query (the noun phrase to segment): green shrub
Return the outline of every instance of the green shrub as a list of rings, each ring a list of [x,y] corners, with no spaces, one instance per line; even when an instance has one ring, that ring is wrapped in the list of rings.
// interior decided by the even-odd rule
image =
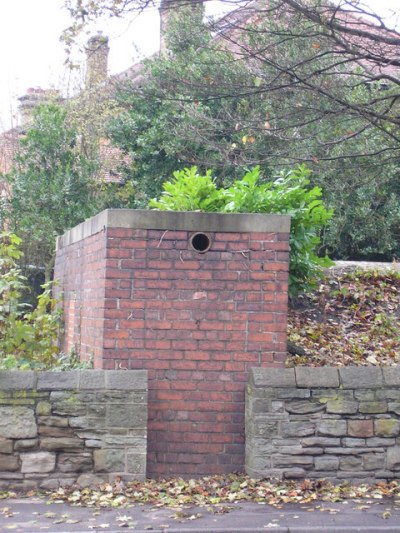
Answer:
[[[242,179],[236,181],[228,188],[217,189],[209,170],[205,176],[198,176],[196,167],[174,173],[174,178],[163,185],[164,191],[161,198],[150,200],[149,207],[161,210],[178,210],[216,211],[234,213],[268,213],[291,215],[289,286],[289,294],[293,297],[303,291],[313,287],[325,268],[333,263],[328,257],[319,257],[317,253],[320,242],[320,233],[328,224],[332,216],[332,211],[325,208],[321,199],[321,190],[317,187],[309,188],[309,170],[302,164],[295,169],[281,174],[276,180],[266,182],[261,179],[259,166],[246,173]]]
[[[51,297],[51,284],[44,284],[42,294],[38,295],[36,308],[32,309],[27,304],[21,303],[21,294],[26,288],[26,278],[22,275],[17,263],[23,254],[19,248],[22,240],[14,234],[6,233],[0,233],[0,369],[47,369],[57,364],[57,357],[59,352],[58,341],[62,326],[61,310],[56,307],[57,301]]]

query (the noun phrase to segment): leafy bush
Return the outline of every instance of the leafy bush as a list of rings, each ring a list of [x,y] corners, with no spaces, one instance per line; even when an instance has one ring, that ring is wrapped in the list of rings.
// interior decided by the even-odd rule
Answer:
[[[321,230],[326,227],[332,216],[332,211],[325,208],[321,199],[321,190],[317,187],[309,188],[309,170],[302,164],[295,169],[281,174],[275,181],[266,182],[261,179],[259,166],[246,173],[242,179],[236,181],[228,188],[217,189],[209,170],[205,176],[198,176],[196,167],[174,173],[174,178],[164,184],[164,191],[161,198],[150,200],[149,207],[161,210],[182,210],[215,211],[234,213],[267,213],[286,214],[291,216],[289,288],[289,294],[294,297],[300,292],[313,287],[325,267],[333,264],[328,257],[319,257],[317,253]]]
[[[17,261],[21,258],[22,254],[19,248],[22,240],[14,234],[6,233],[0,233],[0,369],[48,369],[57,363],[57,357],[59,350],[57,341],[61,331],[62,323],[61,310],[56,308],[57,301],[51,297],[51,284],[44,284],[42,294],[38,295],[36,308],[32,309],[27,304],[21,303],[21,294],[26,288],[26,279],[17,265]]]

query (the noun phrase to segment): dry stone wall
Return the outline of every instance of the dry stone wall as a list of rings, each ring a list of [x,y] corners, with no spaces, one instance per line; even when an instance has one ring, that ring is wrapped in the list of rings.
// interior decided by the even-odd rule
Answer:
[[[325,478],[337,480],[400,479],[400,367],[382,368],[352,367],[339,369],[326,367],[322,368],[299,367],[290,369],[256,368],[252,369],[247,389],[246,406],[246,472],[253,477],[260,478],[273,475],[285,478]]]
[[[51,489],[76,483],[83,486],[106,480],[114,480],[117,475],[125,479],[144,479],[146,474],[147,426],[147,374],[146,370],[124,371],[81,370],[66,372],[0,372],[0,489],[29,489],[38,487]]]

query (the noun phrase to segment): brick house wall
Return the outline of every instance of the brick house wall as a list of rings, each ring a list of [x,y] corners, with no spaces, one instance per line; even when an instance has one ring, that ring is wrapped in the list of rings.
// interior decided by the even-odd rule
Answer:
[[[257,366],[282,366],[286,355],[289,217],[270,215],[183,213],[123,210],[107,210],[67,233],[58,240],[55,275],[62,293],[66,324],[65,350],[76,346],[84,359],[93,356],[95,369],[148,369],[149,383],[148,475],[196,475],[227,472],[244,469],[244,390],[250,368]]]

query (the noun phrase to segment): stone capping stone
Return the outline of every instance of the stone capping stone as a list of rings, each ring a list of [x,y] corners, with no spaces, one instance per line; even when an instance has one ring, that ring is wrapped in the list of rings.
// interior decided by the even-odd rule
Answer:
[[[285,388],[333,388],[354,389],[377,389],[386,386],[400,387],[400,367],[375,367],[351,366],[342,368],[330,367],[303,367],[299,366],[294,368],[252,368],[250,372],[250,383],[256,387]]]
[[[32,389],[36,389],[37,377],[37,373],[33,371],[0,371],[0,390],[11,390]]]
[[[384,385],[382,368],[378,367],[366,367],[352,366],[350,367],[341,368],[339,371],[341,383],[344,389],[357,389],[380,388]]]
[[[107,389],[118,390],[136,390],[141,387],[146,389],[147,385],[147,370],[109,370],[105,371],[106,385]]]
[[[290,216],[286,215],[266,214],[228,213],[176,212],[168,211],[123,209],[107,209],[68,231],[58,238],[56,248],[58,250],[98,233],[103,232],[108,228],[124,228],[181,231],[236,232],[257,232],[286,233],[290,232]]]
[[[0,390],[21,390],[26,389],[49,390],[93,390],[106,388],[116,390],[136,390],[139,388],[147,389],[147,370],[89,370],[55,371],[0,371]]]
[[[300,388],[322,387],[320,388],[339,387],[339,372],[337,368],[331,367],[317,367],[313,368],[307,367],[297,367],[295,370],[297,386]]]
[[[292,388],[296,387],[295,368],[256,368],[251,368],[250,375],[250,383],[256,387],[285,388]]]

